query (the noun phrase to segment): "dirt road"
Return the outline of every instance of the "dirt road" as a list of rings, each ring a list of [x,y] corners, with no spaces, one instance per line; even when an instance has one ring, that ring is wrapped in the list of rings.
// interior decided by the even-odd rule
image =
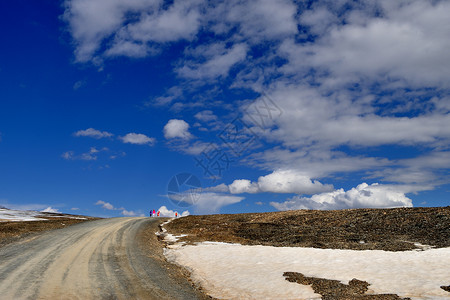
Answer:
[[[114,218],[83,223],[41,234],[36,237],[5,246],[0,249],[0,299],[197,299],[202,298],[185,279],[170,274],[170,268],[161,260],[152,254],[151,238],[147,231],[149,227],[156,227],[158,219],[142,218]],[[146,228],[148,237],[143,246],[142,237]]]

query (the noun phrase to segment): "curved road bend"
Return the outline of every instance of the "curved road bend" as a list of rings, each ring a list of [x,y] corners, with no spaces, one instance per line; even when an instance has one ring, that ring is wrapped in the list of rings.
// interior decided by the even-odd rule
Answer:
[[[157,252],[155,239],[152,247],[150,242],[144,246],[138,237],[150,226],[155,228],[160,220],[147,218],[113,218],[82,223],[65,228],[40,234],[34,238],[8,245],[0,248],[0,298],[4,300],[11,299],[197,299],[204,298],[181,276],[170,276],[167,264],[150,252]]]

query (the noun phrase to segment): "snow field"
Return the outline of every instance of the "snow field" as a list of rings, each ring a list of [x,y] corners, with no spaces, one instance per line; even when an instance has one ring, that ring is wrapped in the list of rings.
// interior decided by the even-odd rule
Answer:
[[[209,242],[196,245],[171,245],[164,251],[168,260],[185,267],[191,271],[193,280],[202,286],[209,295],[221,299],[320,299],[320,295],[314,293],[311,287],[286,281],[282,274],[287,271],[299,272],[307,276],[338,280],[346,284],[353,278],[366,281],[371,284],[368,293],[393,293],[403,297],[410,297],[414,299],[450,299],[450,294],[439,287],[450,284],[450,248],[433,249],[415,251],[393,252],[377,250],[368,250],[364,251],[291,247],[247,246],[236,244],[214,243]]]

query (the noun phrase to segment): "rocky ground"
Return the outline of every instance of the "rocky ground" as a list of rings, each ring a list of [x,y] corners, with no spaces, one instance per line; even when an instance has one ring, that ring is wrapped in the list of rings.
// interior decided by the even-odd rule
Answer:
[[[450,247],[450,205],[449,207],[427,208],[366,209],[360,209],[325,211],[304,210],[266,213],[257,213],[230,215],[218,215],[190,216],[177,219],[167,225],[166,229],[173,234],[189,234],[180,240],[189,242],[212,241],[238,243],[249,245],[260,245],[341,249],[401,251],[419,248],[423,245],[428,245],[434,247]]]

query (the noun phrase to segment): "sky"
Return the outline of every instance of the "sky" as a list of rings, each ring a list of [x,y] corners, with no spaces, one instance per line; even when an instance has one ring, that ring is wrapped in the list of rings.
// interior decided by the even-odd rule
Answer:
[[[0,51],[0,205],[10,208],[54,211],[108,217],[148,215],[150,209],[160,209],[163,215],[226,213],[260,212],[296,209],[330,209],[435,206],[450,206],[450,50],[450,2],[434,0],[327,1],[261,0],[247,1],[79,0],[49,1],[16,0],[0,2],[0,23],[3,29]]]

